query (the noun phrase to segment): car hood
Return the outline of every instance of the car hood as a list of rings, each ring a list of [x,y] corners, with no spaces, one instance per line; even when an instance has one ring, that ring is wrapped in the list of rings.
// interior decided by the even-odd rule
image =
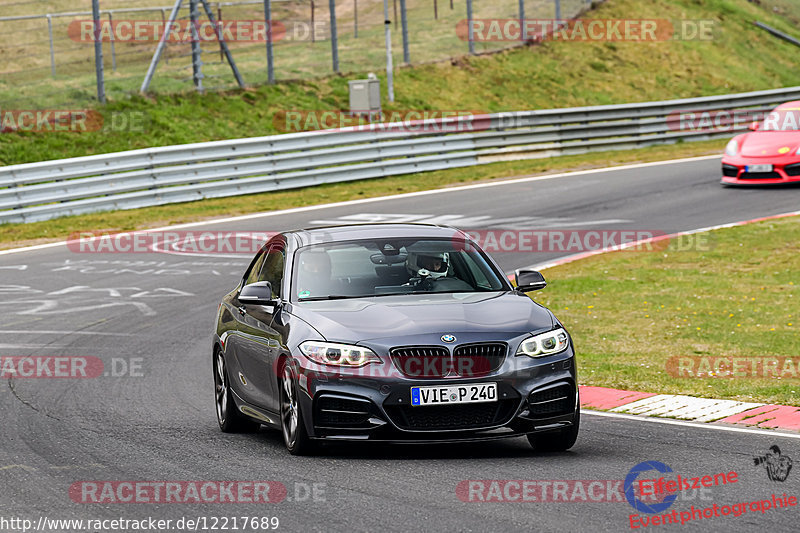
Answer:
[[[786,155],[793,155],[797,150],[800,145],[800,132],[784,131],[758,131],[744,135],[740,152],[742,156],[751,157],[766,157]]]
[[[405,338],[410,342],[421,341],[434,335],[437,340],[442,334],[460,335],[464,338],[491,334],[495,339],[512,338],[525,333],[548,330],[554,326],[554,319],[550,312],[526,296],[513,292],[493,292],[489,293],[457,293],[383,296],[379,297],[309,302],[293,305],[291,312],[311,325],[329,341],[351,343],[363,342],[378,339],[394,339]]]

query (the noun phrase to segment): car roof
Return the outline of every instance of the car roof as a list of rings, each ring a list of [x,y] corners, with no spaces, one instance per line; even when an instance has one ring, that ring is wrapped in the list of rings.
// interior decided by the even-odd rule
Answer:
[[[300,247],[315,243],[328,242],[339,242],[356,240],[410,238],[456,238],[463,239],[468,238],[465,233],[458,229],[450,227],[431,224],[400,223],[374,223],[370,224],[359,224],[315,227],[287,232],[296,235],[300,242]]]

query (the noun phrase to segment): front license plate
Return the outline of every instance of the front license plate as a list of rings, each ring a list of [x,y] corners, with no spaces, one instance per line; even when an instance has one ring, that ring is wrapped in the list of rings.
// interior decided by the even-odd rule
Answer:
[[[497,387],[496,383],[482,383],[478,384],[468,384],[453,386],[419,387],[411,387],[411,402],[412,406],[451,404],[477,403],[482,402],[491,402],[497,400]]]
[[[756,164],[754,165],[748,165],[744,168],[746,172],[773,172],[773,164]]]

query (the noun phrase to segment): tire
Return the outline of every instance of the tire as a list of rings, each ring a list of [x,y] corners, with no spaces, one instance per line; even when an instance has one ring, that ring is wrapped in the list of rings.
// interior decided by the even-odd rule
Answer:
[[[282,367],[280,383],[280,408],[281,430],[286,448],[291,455],[299,456],[313,454],[317,448],[308,436],[298,398],[297,378],[293,369],[289,363],[285,362]]]
[[[575,444],[579,432],[580,414],[580,407],[578,407],[575,413],[573,424],[571,426],[553,431],[529,434],[527,436],[529,442],[536,452],[556,452],[565,451],[571,448]]]
[[[213,362],[213,370],[215,389],[215,404],[218,423],[222,432],[227,433],[234,433],[251,432],[257,430],[260,424],[253,421],[241,414],[236,408],[235,403],[232,397],[227,369],[222,351],[216,350]]]

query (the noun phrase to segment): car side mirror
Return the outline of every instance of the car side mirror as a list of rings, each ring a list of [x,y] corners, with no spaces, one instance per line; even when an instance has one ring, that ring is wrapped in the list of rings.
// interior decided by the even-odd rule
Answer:
[[[270,281],[262,281],[243,286],[239,294],[238,299],[242,304],[263,305],[276,305],[277,301],[272,295],[272,287]]]
[[[539,271],[531,270],[517,270],[515,273],[516,291],[521,292],[528,292],[543,289],[547,286],[544,276]]]
[[[749,130],[753,131],[757,131],[760,129],[761,123],[758,121],[752,121],[749,126]]]

